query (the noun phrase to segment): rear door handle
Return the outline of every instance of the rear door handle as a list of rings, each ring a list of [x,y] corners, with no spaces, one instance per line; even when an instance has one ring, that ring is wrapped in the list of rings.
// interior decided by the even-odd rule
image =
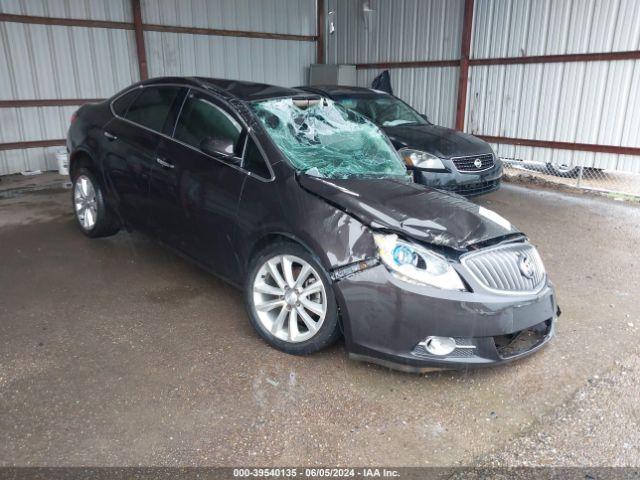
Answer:
[[[110,141],[117,140],[118,137],[115,135],[114,135],[108,131],[104,131],[103,133],[106,138]]]
[[[156,162],[162,166],[168,168],[173,169],[174,167],[174,165],[166,161],[159,157],[156,157]]]

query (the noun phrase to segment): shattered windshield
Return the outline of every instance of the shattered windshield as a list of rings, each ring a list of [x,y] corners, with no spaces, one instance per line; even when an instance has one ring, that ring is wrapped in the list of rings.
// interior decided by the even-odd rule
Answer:
[[[370,177],[374,178],[407,177],[406,168],[386,136],[373,124],[357,113],[345,109],[328,99],[310,99],[282,98],[253,103],[251,106],[272,139],[295,168],[310,175],[328,178]]]
[[[393,97],[383,95],[376,97],[343,97],[338,99],[338,103],[348,109],[354,110],[368,118],[378,125],[387,127],[410,124],[427,124],[428,122],[409,106],[403,102]]]

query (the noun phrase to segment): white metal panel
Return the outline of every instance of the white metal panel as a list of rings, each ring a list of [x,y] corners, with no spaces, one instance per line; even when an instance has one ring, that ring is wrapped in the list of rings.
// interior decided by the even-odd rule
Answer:
[[[315,15],[315,0],[143,0],[142,4],[143,22],[154,24],[207,28],[251,31],[303,35],[316,35]]]
[[[640,60],[609,62],[587,62],[489,66],[477,66],[470,69],[467,103],[466,127],[468,131],[485,135],[622,146],[640,147],[640,96],[637,91],[640,86]]]
[[[472,58],[487,58],[563,54],[607,52],[639,50],[640,44],[640,2],[636,0],[475,0],[472,42]]]
[[[95,28],[54,26],[0,22],[0,100],[12,100],[82,98],[105,98],[126,86],[138,80],[134,35],[132,31]],[[65,138],[71,113],[78,107],[41,107],[37,108],[0,108],[0,143]],[[58,148],[38,148],[0,152],[0,174],[14,173],[27,169],[44,169],[56,168],[52,152]],[[17,13],[53,15],[54,2],[47,4],[48,10],[39,11],[36,7],[38,2],[24,2],[32,9],[12,11]],[[123,20],[123,18],[96,15],[92,18]],[[85,2],[86,6],[106,2]],[[68,2],[66,6],[73,6],[77,2]],[[109,7],[109,12],[115,11],[114,6]],[[92,7],[91,12],[101,11]],[[82,18],[74,13],[74,18]]]
[[[0,108],[0,143],[7,143],[37,140],[65,139],[71,115],[79,107],[73,106],[51,107]]]
[[[0,26],[0,100],[15,100],[65,98],[105,98],[139,79],[134,34],[131,30],[36,25],[2,22]],[[315,42],[273,40],[145,32],[150,75],[201,75],[267,82],[288,86],[307,84],[307,67],[315,60]],[[150,23],[308,35],[315,35],[315,0],[195,0],[189,1],[167,0],[143,0],[144,21]],[[0,12],[15,14],[118,21],[131,21],[130,0],[0,0]],[[0,109],[0,142],[9,142],[63,138],[66,134],[69,118],[75,107],[48,107],[40,108]],[[14,173],[26,169],[55,168],[53,153],[58,147],[0,152],[0,174]]]
[[[470,68],[465,129],[472,133],[508,137],[621,146],[640,147],[640,61],[558,63],[519,65],[478,66]],[[640,2],[633,0],[476,0],[472,41],[472,58],[487,58],[638,50],[640,46]],[[640,160],[632,156],[505,145],[498,145],[498,155],[527,161],[550,162],[636,172],[640,172]]]
[[[0,0],[0,12],[10,14],[40,16],[60,18],[65,18],[99,20],[127,22],[131,22],[132,14],[130,0]]]
[[[441,68],[417,68],[395,69],[390,70],[391,80],[395,95],[414,107],[420,112],[426,114],[432,123],[452,128],[455,124],[455,114],[457,94],[458,74],[458,67],[443,67]],[[382,71],[374,69],[357,70],[357,80],[359,86],[370,87],[372,80]]]
[[[367,3],[371,11],[364,11],[365,2],[361,0],[330,0],[327,5],[329,22],[334,22],[336,32],[327,36],[327,62],[343,64],[455,59],[459,58],[464,4],[464,0],[372,0]],[[450,127],[454,126],[458,76],[458,67],[408,68],[390,70],[392,85],[396,95],[430,118],[434,123]],[[370,87],[373,78],[382,71],[374,69],[357,70],[358,86]]]
[[[96,28],[51,26],[2,22],[0,26],[0,35],[3,47],[0,52],[0,100],[15,100],[55,98],[106,98],[125,86],[138,80],[134,36],[133,31]]]
[[[55,157],[55,152],[64,147],[48,147],[44,148],[35,148],[16,150],[0,151],[0,175],[4,175],[16,173],[27,170],[53,170],[57,169],[57,165]]]
[[[175,75],[192,75],[270,83],[283,86],[293,86],[307,84],[308,66],[315,61],[315,43],[311,42],[230,37],[152,32],[145,32],[145,39],[150,76]]]
[[[365,3],[361,0],[331,0],[328,4],[328,10],[335,12],[328,16],[329,21],[333,21],[336,28],[335,34],[327,36],[327,63],[351,64],[356,63],[372,63],[390,61],[433,60],[454,59],[459,58],[464,4],[463,0],[370,0],[371,11],[365,11],[363,7]]]

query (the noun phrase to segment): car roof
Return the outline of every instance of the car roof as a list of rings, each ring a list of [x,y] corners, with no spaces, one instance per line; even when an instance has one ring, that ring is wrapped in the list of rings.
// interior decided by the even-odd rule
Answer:
[[[388,95],[386,92],[364,87],[333,85],[316,85],[312,86],[305,86],[295,87],[298,89],[307,91],[330,97],[329,98],[346,96],[373,97],[384,95]]]
[[[221,79],[202,77],[157,77],[140,82],[140,85],[159,84],[173,84],[177,83],[210,90],[226,98],[236,98],[245,101],[253,101],[274,98],[297,96],[308,93],[298,89],[289,88],[260,83],[235,80]]]

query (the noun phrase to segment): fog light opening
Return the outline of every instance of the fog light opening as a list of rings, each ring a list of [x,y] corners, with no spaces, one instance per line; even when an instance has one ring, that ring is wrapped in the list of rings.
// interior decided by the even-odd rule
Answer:
[[[456,343],[454,338],[449,337],[429,336],[424,341],[420,343],[425,349],[429,353],[433,355],[442,356],[448,355],[453,352],[456,348]]]

